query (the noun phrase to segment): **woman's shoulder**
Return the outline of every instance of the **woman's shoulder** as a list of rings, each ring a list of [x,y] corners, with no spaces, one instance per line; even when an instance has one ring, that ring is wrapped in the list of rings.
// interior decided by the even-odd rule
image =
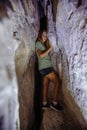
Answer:
[[[36,43],[37,44],[41,44],[41,41],[37,40]]]
[[[36,42],[36,46],[41,46],[41,41],[37,40]]]

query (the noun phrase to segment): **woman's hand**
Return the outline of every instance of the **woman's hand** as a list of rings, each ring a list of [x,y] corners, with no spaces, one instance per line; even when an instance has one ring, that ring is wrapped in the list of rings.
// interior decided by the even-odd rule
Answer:
[[[52,45],[49,49],[50,52],[52,49]]]
[[[52,49],[52,47],[49,48],[45,51],[44,52],[40,50],[37,50],[37,52],[40,57],[41,58],[45,57],[47,54],[48,56],[48,54]]]

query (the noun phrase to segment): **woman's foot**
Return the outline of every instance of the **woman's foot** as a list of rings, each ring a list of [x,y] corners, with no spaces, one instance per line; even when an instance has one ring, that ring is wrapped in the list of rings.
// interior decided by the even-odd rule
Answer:
[[[42,109],[45,110],[50,107],[49,103],[48,102],[44,104],[43,102],[42,106]]]
[[[63,108],[58,102],[57,104],[51,103],[50,107],[54,110],[58,111],[62,111],[63,109]]]

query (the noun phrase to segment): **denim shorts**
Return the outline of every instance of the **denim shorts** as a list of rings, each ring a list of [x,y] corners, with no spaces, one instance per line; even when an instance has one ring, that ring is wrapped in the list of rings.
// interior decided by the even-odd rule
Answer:
[[[45,76],[52,72],[52,71],[53,70],[51,66],[50,68],[48,68],[40,70],[40,74],[43,76]]]

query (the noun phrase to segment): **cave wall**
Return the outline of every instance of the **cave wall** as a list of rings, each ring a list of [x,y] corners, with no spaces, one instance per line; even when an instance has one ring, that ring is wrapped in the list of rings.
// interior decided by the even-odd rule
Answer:
[[[39,20],[37,8],[37,1],[31,0],[14,0],[10,1],[10,0],[6,1],[4,0],[4,4],[0,3],[1,10],[0,17],[0,49],[1,47],[0,54],[1,59],[0,66],[0,72],[1,76],[0,81],[0,120],[1,124],[0,126],[7,130],[11,129],[12,130],[19,129],[19,127],[24,130],[27,129],[31,129],[33,124],[34,118],[33,104],[34,92],[34,70],[35,56],[34,58],[35,50],[35,41],[38,34],[39,26]],[[87,108],[86,110],[87,102],[87,91],[86,87],[87,81],[87,64],[86,66],[87,57],[86,53],[87,47],[87,1],[85,0],[76,0],[78,1],[72,0],[54,0],[53,3],[53,9],[52,7],[51,0],[48,9],[47,15],[48,23],[48,36],[53,46],[53,50],[51,54],[52,61],[55,69],[59,74],[60,78],[62,81],[62,85],[63,95],[65,102],[69,109],[77,118],[82,125],[86,126],[87,116]],[[46,15],[46,4],[47,0],[44,0],[44,10]],[[19,124],[19,116],[20,118],[20,127]],[[18,101],[18,95],[19,97],[19,104]],[[51,14],[53,10],[53,15]],[[17,112],[19,108],[19,113]],[[56,25],[55,22],[53,22],[56,21]],[[48,113],[49,116],[49,110]],[[16,74],[15,72],[16,69]],[[19,94],[18,92],[19,89]]]
[[[34,118],[33,107],[34,85],[34,59],[35,50],[34,45],[35,47],[35,41],[38,33],[39,25],[39,20],[37,9],[37,4],[35,1],[29,0],[6,0],[1,0],[0,3],[0,54],[1,59],[0,66],[0,76],[1,74],[0,83],[0,128],[1,130],[3,126],[3,129],[8,130],[24,129],[31,129],[33,123]],[[16,69],[16,74],[15,72]]]
[[[27,1],[23,0],[21,4],[19,1],[18,8],[16,4],[16,11],[15,16],[18,23],[16,23],[17,27],[18,28],[15,28],[16,35],[14,36],[16,40],[20,41],[19,42],[19,45],[17,49],[16,48],[15,57],[15,61],[17,77],[18,81],[19,91],[19,102],[20,106],[19,109],[20,125],[20,129],[23,130],[27,129],[31,130],[33,126],[34,120],[34,88],[34,72],[35,54],[35,42],[38,34],[39,26],[39,19],[37,9],[37,4],[35,1],[29,0],[31,1]],[[21,11],[23,10],[23,12],[21,15]],[[29,7],[26,7],[27,6]]]
[[[80,1],[82,3],[78,3],[78,1],[70,0],[72,1],[64,0],[59,0],[58,2],[56,18],[56,27],[58,39],[58,47],[60,48],[61,58],[60,62],[62,70],[61,71],[62,86],[64,99],[67,105],[72,111],[72,113],[74,113],[79,121],[84,125],[86,125],[87,119],[87,62],[86,64],[87,60],[87,5],[86,0]],[[83,119],[84,117],[85,121]],[[77,108],[76,106],[77,103]]]
[[[19,106],[18,99],[18,88],[16,75],[15,70],[15,63],[14,61],[15,49],[17,45],[16,42],[14,45],[13,34],[13,29],[12,27],[13,25],[11,17],[13,15],[11,15],[13,11],[11,3],[8,1],[0,1],[0,78],[1,76],[0,81],[0,130],[4,129],[5,130],[14,130],[19,129],[19,115],[18,110]]]

